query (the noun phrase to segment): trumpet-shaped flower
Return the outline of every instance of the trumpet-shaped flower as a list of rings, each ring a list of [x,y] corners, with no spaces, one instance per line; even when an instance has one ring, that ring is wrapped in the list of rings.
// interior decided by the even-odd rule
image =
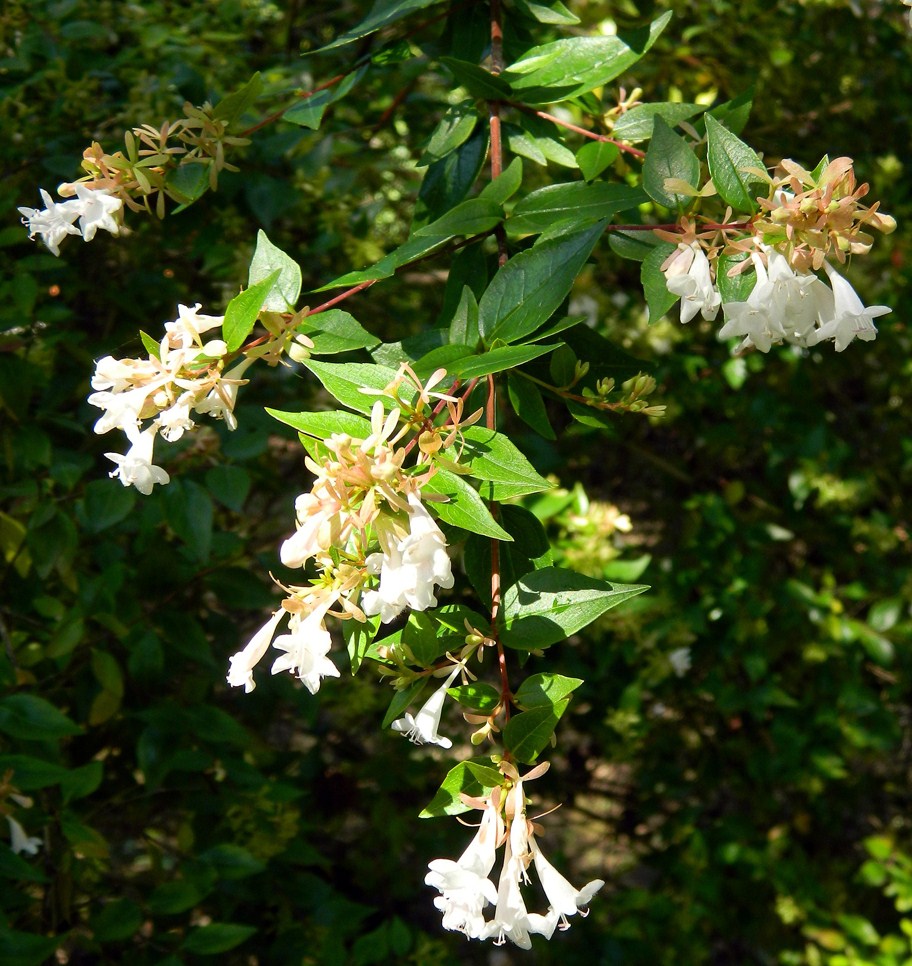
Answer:
[[[18,209],[23,216],[22,222],[27,226],[30,240],[39,234],[46,246],[55,256],[59,256],[59,243],[69,234],[81,234],[80,230],[74,223],[83,211],[81,202],[74,200],[56,203],[45,189],[39,189],[45,205],[45,209],[34,209],[22,206]]]
[[[533,858],[535,870],[550,905],[549,914],[557,914],[562,928],[570,928],[565,918],[579,912],[583,915],[587,914],[587,908],[592,898],[604,885],[604,881],[599,879],[590,881],[582,889],[576,890],[567,879],[553,867],[543,854],[534,837],[530,836],[530,847]]]
[[[272,640],[278,625],[287,613],[284,609],[279,609],[272,616],[254,635],[249,642],[241,651],[230,657],[230,667],[226,682],[233,687],[244,686],[247,693],[253,691],[256,686],[252,673],[253,669],[265,654]]]
[[[32,855],[36,854],[39,848],[42,844],[42,838],[28,835],[22,825],[11,816],[6,816],[10,831],[10,847],[13,853],[17,854],[23,852]]]
[[[362,605],[365,613],[369,616],[379,613],[384,624],[392,621],[407,606],[420,612],[436,605],[435,585],[445,589],[451,588],[454,582],[445,537],[416,494],[408,494],[410,531],[402,540],[392,539],[381,530],[381,543],[386,540],[383,553],[370,555],[367,560],[368,569],[380,575],[379,587],[362,595]]]
[[[109,190],[104,188],[93,189],[83,182],[78,182],[73,185],[78,201],[67,203],[79,205],[79,226],[84,239],[87,243],[93,239],[98,229],[102,229],[116,235],[120,232],[120,226],[113,216],[124,206],[122,199],[112,196]]]
[[[687,323],[699,313],[708,321],[715,319],[721,304],[721,298],[712,281],[709,261],[705,253],[695,241],[689,245],[680,242],[677,249],[663,266],[668,291],[681,298],[680,318],[682,323]]]
[[[882,305],[865,307],[852,285],[827,262],[823,266],[829,278],[834,297],[831,313],[807,342],[812,345],[828,339],[834,339],[836,351],[841,352],[856,338],[866,341],[875,340],[878,331],[872,322],[874,318],[890,313],[893,309]]]
[[[447,678],[414,716],[408,713],[402,718],[392,722],[391,729],[404,734],[415,744],[435,744],[447,749],[453,745],[451,740],[437,733],[448,689],[464,665],[458,663]]]
[[[337,595],[330,595],[306,614],[293,613],[289,625],[289,633],[276,638],[273,643],[274,647],[285,653],[276,659],[272,667],[272,674],[287,670],[295,673],[313,695],[317,692],[324,677],[340,677],[339,671],[327,656],[331,648],[331,637],[323,623],[325,615]]]
[[[144,495],[149,495],[155,484],[166,484],[170,482],[169,474],[161,468],[152,464],[153,444],[158,427],[154,424],[141,433],[134,427],[124,427],[132,446],[126,455],[106,452],[105,456],[116,464],[116,468],[108,474],[113,478],[119,478],[123,486],[134,486]]]

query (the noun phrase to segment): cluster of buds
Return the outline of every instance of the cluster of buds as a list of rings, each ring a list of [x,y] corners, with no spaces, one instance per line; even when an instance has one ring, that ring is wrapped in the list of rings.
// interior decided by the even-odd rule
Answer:
[[[524,783],[539,777],[548,769],[549,763],[540,764],[521,778],[513,765],[503,760],[499,766],[505,782],[482,799],[462,795],[464,804],[484,812],[477,833],[458,860],[436,859],[430,862],[426,883],[439,891],[435,904],[441,913],[443,928],[461,932],[471,939],[493,939],[497,945],[509,940],[523,949],[531,948],[531,935],[536,934],[550,938],[556,929],[569,929],[569,918],[577,913],[586,916],[591,899],[604,885],[603,880],[594,880],[577,890],[545,857],[535,836],[543,834],[541,827],[528,817]],[[545,914],[527,911],[521,886],[530,883],[529,869],[533,867],[549,905]],[[497,885],[489,878],[501,846],[503,850],[501,871]],[[493,918],[485,919],[485,908],[494,906]]]
[[[153,442],[157,434],[171,443],[196,426],[191,414],[207,415],[224,420],[230,430],[238,425],[233,413],[238,387],[244,383],[243,374],[254,359],[252,355],[243,359],[230,371],[224,372],[228,355],[226,344],[221,338],[203,340],[203,334],[221,326],[224,317],[200,315],[198,303],[192,307],[178,306],[178,319],[165,324],[165,335],[159,343],[145,337],[150,353],[146,359],[116,359],[108,355],[97,362],[91,384],[95,391],[88,398],[89,403],[105,411],[93,428],[98,435],[120,428],[132,445],[125,457],[114,452],[105,455],[118,465],[110,475],[148,495],[155,485],[169,483],[168,473],[152,463]]]
[[[597,408],[618,412],[639,413],[646,416],[662,417],[667,409],[664,405],[651,405],[647,397],[656,390],[656,382],[654,378],[642,373],[638,374],[620,385],[620,395],[615,398],[609,398],[616,395],[617,383],[611,376],[597,381],[594,391],[585,386],[582,391],[584,401]]]
[[[315,477],[310,489],[295,499],[297,529],[280,547],[280,559],[288,568],[302,568],[313,561],[319,576],[307,586],[284,586],[288,598],[242,650],[232,657],[228,683],[254,689],[253,669],[272,644],[285,653],[274,661],[272,673],[290,670],[314,693],[323,676],[339,674],[327,656],[332,641],[323,621],[327,615],[364,622],[378,615],[381,623],[390,623],[406,608],[421,612],[437,605],[436,590],[452,588],[454,581],[445,536],[422,499],[422,489],[442,462],[450,467],[459,465],[457,459],[443,455],[456,439],[462,424],[462,399],[430,390],[446,376],[440,369],[424,384],[405,365],[383,395],[400,403],[387,412],[381,399],[373,403],[370,432],[364,439],[336,433],[317,444],[313,455],[305,458],[306,467]],[[414,740],[442,743],[436,733],[439,711],[435,706],[392,725]],[[428,409],[434,397],[447,407],[449,419],[437,427]],[[458,662],[435,700],[442,709],[446,688],[465,663]],[[289,633],[272,640],[285,613],[290,614]],[[412,399],[404,403],[401,389],[406,383],[414,390]]]
[[[887,306],[865,306],[849,283],[827,259],[829,255],[844,263],[846,255],[868,252],[873,239],[860,229],[865,224],[887,233],[896,226],[893,219],[878,212],[876,204],[867,209],[859,203],[869,186],[856,184],[851,159],[840,158],[809,172],[790,161],[782,161],[784,176],[770,179],[770,198],[757,200],[767,214],[750,221],[747,233],[732,238],[732,229],[713,228],[700,233],[694,224],[683,218],[678,234],[660,230],[655,233],[678,246],[662,264],[668,290],[681,298],[681,322],[688,322],[699,314],[705,321],[715,320],[721,308],[726,320],[719,333],[720,338],[740,337],[739,353],[752,347],[767,353],[772,345],[786,342],[806,348],[833,339],[837,351],[842,351],[856,338],[867,341],[877,337],[873,319],[892,311]],[[742,255],[726,272],[733,277],[753,268],[755,284],[746,300],[723,302],[718,286],[721,255],[733,256]],[[829,285],[814,272],[822,269]],[[782,190],[785,183],[793,190]]]

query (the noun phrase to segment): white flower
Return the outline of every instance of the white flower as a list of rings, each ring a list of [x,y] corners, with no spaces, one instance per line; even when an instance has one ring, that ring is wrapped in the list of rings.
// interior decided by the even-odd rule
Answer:
[[[330,486],[318,484],[311,493],[300,494],[296,499],[295,506],[298,528],[294,534],[283,542],[280,548],[280,558],[283,564],[290,568],[303,567],[307,560],[325,548],[325,539],[328,535],[325,531],[331,527],[333,518],[342,510],[342,503]]]
[[[178,319],[164,324],[169,342],[174,347],[188,348],[202,345],[201,334],[223,324],[224,316],[217,317],[199,314],[200,302],[191,307],[178,304]],[[207,349],[226,345],[220,339],[207,344]],[[225,347],[220,351],[205,351],[208,356],[221,356],[227,351]]]
[[[808,344],[813,345],[827,339],[834,339],[836,351],[842,352],[856,337],[867,342],[876,338],[877,330],[873,323],[874,318],[890,313],[893,309],[882,305],[865,307],[851,284],[834,269],[828,262],[824,262],[824,268],[829,278],[834,298],[831,316],[822,320],[821,326],[808,340]]]
[[[87,243],[93,239],[98,229],[103,229],[115,235],[119,234],[120,226],[113,216],[123,205],[122,199],[112,196],[109,190],[104,188],[93,189],[83,182],[78,182],[73,185],[79,202],[69,202],[69,204],[79,204],[79,224],[84,239]]]
[[[184,432],[192,429],[196,425],[190,417],[190,403],[192,399],[192,393],[185,393],[171,406],[160,413],[156,421],[160,428],[161,435],[167,442],[174,442],[181,438]]]
[[[241,383],[243,374],[255,358],[248,357],[244,359],[230,371],[222,376],[215,388],[202,400],[196,403],[193,407],[194,411],[201,414],[207,414],[224,420],[228,429],[232,431],[237,428],[237,421],[233,411],[236,401],[238,389]]]
[[[413,493],[408,495],[410,532],[405,538],[395,542],[388,540],[382,554],[372,554],[366,561],[369,570],[380,575],[379,588],[364,593],[362,600],[363,612],[369,616],[380,613],[383,624],[392,621],[407,606],[420,612],[436,605],[435,584],[445,589],[452,588],[454,581],[444,535],[417,495]],[[381,530],[381,542],[385,536]]]
[[[393,722],[390,728],[404,734],[415,744],[435,744],[448,750],[452,745],[451,740],[437,733],[448,689],[458,674],[463,668],[465,664],[457,664],[449,676],[421,708],[414,717],[407,712],[404,717]]]
[[[59,256],[59,244],[67,234],[80,234],[80,230],[73,224],[83,211],[81,202],[74,200],[62,202],[55,202],[46,190],[39,189],[46,208],[42,210],[23,207],[18,209],[23,216],[22,222],[28,227],[29,238],[34,238],[36,234],[40,235],[46,246],[55,256]]]
[[[692,666],[691,652],[689,647],[684,647],[673,650],[669,655],[669,661],[676,676],[683,677]]]
[[[272,646],[286,653],[276,659],[272,667],[273,674],[286,670],[293,671],[313,695],[318,691],[323,677],[340,677],[339,671],[327,656],[331,648],[331,636],[323,624],[324,615],[335,599],[335,595],[329,597],[305,615],[293,614],[289,623],[289,633],[275,639]]]
[[[435,906],[443,913],[442,924],[445,929],[460,931],[470,938],[481,938],[486,926],[482,910],[489,904],[494,905],[497,900],[497,889],[488,876],[495,862],[497,845],[503,826],[499,808],[489,799],[486,804],[480,826],[473,840],[458,860],[438,859],[431,861],[425,883],[437,889],[442,894],[435,899]]]
[[[32,837],[28,836],[21,824],[10,816],[6,816],[10,831],[10,847],[13,852],[17,854],[23,852],[34,855],[42,844],[42,839],[39,837]]]
[[[266,652],[278,626],[287,612],[283,609],[279,609],[272,616],[268,622],[261,627],[242,650],[229,658],[230,666],[227,681],[230,686],[244,686],[246,694],[253,691],[256,686],[252,673],[253,669],[262,658]]]
[[[557,914],[561,928],[570,928],[565,918],[579,912],[583,915],[587,915],[587,908],[592,898],[604,885],[604,881],[599,879],[590,881],[580,890],[575,889],[566,878],[553,867],[544,856],[533,835],[530,841],[530,846],[537,875],[550,905],[549,914]]]
[[[715,319],[721,304],[721,297],[712,282],[709,262],[704,250],[695,242],[689,245],[680,242],[677,250],[664,264],[663,271],[665,275],[668,291],[681,297],[680,317],[682,323],[687,323],[699,313],[708,321]]]
[[[800,273],[793,270],[784,255],[768,248],[768,287],[764,294],[781,321],[781,326],[785,339],[790,342],[804,346],[813,331],[818,318],[832,302],[832,294],[825,284],[812,273]]]
[[[105,410],[104,414],[95,423],[94,430],[95,434],[104,434],[113,429],[121,429],[126,432],[138,427],[140,414],[146,403],[151,387],[142,386],[122,392],[101,391],[90,394],[87,401],[92,405]]]
[[[744,337],[740,349],[754,346],[764,353],[768,352],[772,344],[782,342],[785,337],[785,331],[781,324],[781,318],[771,299],[772,289],[766,269],[758,256],[755,252],[752,256],[756,270],[757,281],[747,300],[743,302],[730,302],[722,306],[726,321],[719,332],[719,338],[726,339],[736,336]]]
[[[141,433],[134,427],[124,427],[132,446],[125,456],[117,453],[106,453],[105,456],[117,464],[116,469],[109,474],[111,478],[119,478],[123,486],[133,485],[144,495],[149,495],[155,484],[166,484],[170,482],[169,474],[161,468],[152,464],[153,446],[154,437],[158,427],[154,424]]]

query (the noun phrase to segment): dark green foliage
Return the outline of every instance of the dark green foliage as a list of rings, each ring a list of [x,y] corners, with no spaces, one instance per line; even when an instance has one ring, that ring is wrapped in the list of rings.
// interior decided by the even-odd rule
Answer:
[[[0,840],[0,963],[38,966],[64,948],[73,962],[327,964],[486,962],[490,951],[443,933],[423,878],[429,858],[460,853],[468,834],[452,822],[416,820],[443,781],[439,810],[458,810],[458,788],[478,793],[493,779],[477,762],[446,782],[443,765],[378,727],[393,693],[364,677],[329,682],[317,697],[268,674],[247,697],[225,686],[226,663],[278,603],[267,574],[285,577],[276,553],[306,476],[295,432],[264,413],[326,409],[319,367],[269,370],[245,391],[239,430],[210,430],[178,445],[172,486],[144,498],[105,477],[110,439],[91,434],[97,411],[85,404],[93,358],[143,354],[135,332],[158,333],[179,301],[219,313],[239,291],[260,229],[304,266],[302,306],[331,298],[307,293],[402,247],[389,268],[410,262],[406,284],[377,286],[350,301],[339,353],[384,338],[424,337],[435,320],[463,333],[468,358],[501,335],[532,337],[561,302],[596,237],[561,235],[559,213],[524,203],[556,233],[510,261],[501,286],[530,264],[549,265],[542,305],[505,317],[479,281],[497,276],[493,252],[466,245],[445,294],[438,242],[496,224],[509,194],[469,200],[457,223],[425,229],[468,196],[488,152],[487,126],[445,99],[456,75],[472,97],[486,38],[474,4],[405,36],[446,9],[416,0],[400,20],[393,4],[137,3],[76,0],[7,0],[0,15],[0,249],[0,771],[33,806],[0,805],[42,842],[37,855],[15,854]],[[573,347],[619,344],[638,358],[655,359],[667,418],[611,417],[611,437],[554,409],[533,383],[511,374],[501,414],[529,464],[525,494],[550,472],[569,490],[580,480],[592,501],[562,490],[524,498],[558,548],[543,560],[539,527],[520,509],[483,521],[516,571],[560,566],[602,581],[653,587],[602,618],[562,651],[564,680],[585,679],[566,711],[540,811],[564,801],[565,832],[547,840],[574,882],[598,875],[609,881],[587,920],[532,954],[531,962],[633,964],[820,964],[839,951],[889,966],[910,900],[909,677],[912,666],[908,406],[910,363],[909,57],[904,12],[886,4],[713,2],[625,4],[612,10],[627,37],[673,5],[677,15],[624,82],[654,100],[684,99],[656,116],[718,131],[693,104],[716,90],[716,118],[772,160],[850,154],[901,229],[879,245],[855,278],[867,301],[893,304],[876,343],[732,359],[709,325],[644,324],[638,265],[617,259],[603,239],[573,294],[591,297],[594,331],[566,339]],[[217,100],[262,70],[265,98],[247,112],[251,124],[294,94],[374,56],[350,94],[300,102],[297,121],[261,130],[214,192],[164,223],[136,214],[129,239],[68,240],[60,261],[26,240],[15,207],[38,205],[38,189],[77,177],[80,154],[94,137],[114,150],[127,126],[178,115],[183,101]],[[543,187],[575,180],[573,191],[621,209],[568,166],[534,164],[568,151],[588,180],[632,162],[513,110],[507,117]],[[521,3],[507,41],[508,65],[535,43],[558,41],[563,5]],[[464,563],[483,600],[491,543],[467,543]],[[536,72],[506,75],[516,99],[545,104]],[[631,377],[629,356],[594,359],[593,376]],[[643,249],[644,279],[662,260],[642,234],[611,240]],[[600,523],[606,503],[632,516],[630,535]],[[632,139],[651,135],[655,117],[628,113]],[[549,416],[557,441],[541,441],[509,409],[536,425]],[[608,15],[608,4],[570,4],[588,24]],[[528,740],[530,761],[548,742],[550,720]],[[436,61],[426,76],[406,61],[419,49]],[[679,677],[669,655],[689,647],[692,667]],[[740,98],[750,84],[758,92],[749,123]],[[506,485],[491,447],[491,486]],[[567,84],[570,95],[595,99],[588,84]],[[549,373],[547,353],[527,371]],[[419,189],[413,164],[429,164]]]

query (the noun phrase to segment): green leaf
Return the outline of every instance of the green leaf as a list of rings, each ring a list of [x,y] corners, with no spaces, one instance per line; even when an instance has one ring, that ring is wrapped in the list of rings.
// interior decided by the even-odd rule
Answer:
[[[473,797],[485,797],[495,788],[503,784],[503,777],[499,770],[492,766],[490,757],[479,757],[461,762],[451,768],[440,787],[428,805],[420,814],[419,818],[428,818],[460,814],[471,809],[461,801],[461,793]]]
[[[471,426],[463,430],[464,447],[462,461],[470,466],[472,476],[485,482],[479,490],[485,499],[500,501],[553,488],[553,484],[536,472],[533,466],[506,435],[477,426]]]
[[[642,585],[613,584],[557,567],[548,567],[526,575],[506,591],[503,599],[501,640],[504,645],[521,650],[544,648],[569,637],[595,620],[608,610],[648,589]]]
[[[467,140],[472,133],[479,119],[477,110],[473,101],[468,100],[449,107],[433,132],[418,165],[425,165],[444,158]]]
[[[662,243],[651,250],[641,263],[641,280],[648,307],[648,321],[650,325],[659,322],[678,300],[680,298],[668,290],[665,276],[661,269],[661,265],[676,247],[670,243]]]
[[[278,272],[278,276],[262,305],[262,309],[267,311],[282,312],[293,311],[300,293],[302,284],[302,275],[300,266],[289,256],[270,241],[263,229],[258,231],[256,248],[249,269],[248,286],[252,287]]]
[[[581,172],[587,181],[593,180],[614,162],[620,154],[620,149],[615,145],[608,142],[596,141],[583,145],[576,153],[576,161]]]
[[[711,115],[706,115],[707,153],[710,175],[721,199],[737,212],[753,214],[757,209],[756,199],[759,193],[766,194],[766,185],[759,175],[751,173],[747,169],[765,170],[764,164],[756,152],[721,124]]]
[[[206,486],[214,497],[222,504],[238,513],[243,512],[245,502],[251,487],[251,478],[249,473],[241,467],[230,465],[217,465],[206,471],[205,478]]]
[[[0,699],[0,731],[17,738],[36,741],[59,738],[81,733],[83,729],[52,704],[44,699],[28,693],[9,694]]]
[[[609,37],[576,37],[563,39],[531,49],[500,76],[509,83],[516,98],[527,104],[534,105],[552,103],[581,95],[604,85],[626,71],[648,51],[669,22],[671,15],[669,11],[656,20],[648,27]]]
[[[180,165],[169,172],[165,179],[166,190],[174,200],[179,201],[180,207],[175,212],[182,210],[203,196],[209,189],[209,165],[205,163],[186,163]]]
[[[537,2],[537,0],[514,0],[517,11],[532,19],[541,23],[568,25],[574,25],[581,21],[559,0],[553,0],[549,3]]]
[[[397,691],[392,699],[380,727],[386,730],[394,720],[400,718],[410,704],[418,697],[428,683],[427,678],[421,678],[401,691]],[[384,639],[385,644],[388,639]]]
[[[463,605],[447,604],[432,611],[411,613],[408,620],[401,630],[383,639],[379,644],[386,646],[402,645],[411,652],[409,663],[416,663],[424,667],[431,667],[445,652],[458,650],[464,643],[467,632],[466,623],[476,628],[486,626],[485,618]]]
[[[488,100],[509,100],[511,96],[510,87],[501,76],[493,74],[476,64],[451,57],[443,56],[439,60],[454,76],[459,84],[464,87],[473,97]]]
[[[518,367],[554,350],[554,344],[542,345],[499,346],[486,352],[471,355],[454,363],[448,370],[450,375],[465,380],[476,378]]]
[[[488,133],[486,125],[479,125],[468,140],[444,159],[429,166],[418,193],[412,224],[414,230],[438,218],[464,199],[474,184],[483,167],[488,147]]]
[[[618,139],[630,142],[638,142],[650,139],[653,135],[654,124],[657,117],[662,118],[669,127],[674,127],[681,121],[687,120],[706,110],[698,104],[684,103],[651,103],[638,105],[623,113],[618,119],[611,134]]]
[[[457,307],[450,324],[448,336],[451,344],[475,348],[479,342],[478,313],[478,306],[476,298],[471,288],[465,284]]]
[[[514,759],[527,764],[534,764],[539,754],[550,744],[551,738],[559,721],[569,704],[569,697],[550,705],[541,707],[511,717],[503,729],[503,739],[505,748],[510,752]]]
[[[337,400],[350,408],[362,413],[369,414],[374,403],[378,398],[378,394],[364,393],[362,389],[384,390],[396,377],[396,370],[375,364],[363,363],[325,363],[314,360],[309,360],[304,364],[320,381],[326,390]]]
[[[265,866],[261,860],[254,857],[247,849],[232,843],[222,843],[207,850],[199,855],[199,859],[215,869],[219,879],[229,881],[238,880],[258,873],[264,870]]]
[[[139,335],[143,345],[151,357],[160,360],[161,350],[160,342],[159,342],[154,339],[147,333],[140,329]]]
[[[491,685],[480,682],[474,682],[469,684],[448,688],[446,692],[466,707],[484,713],[492,712],[500,703],[500,692]]]
[[[11,769],[13,773],[12,784],[17,787],[20,791],[27,792],[61,783],[70,774],[66,768],[31,756],[15,754],[1,754],[0,759],[0,775]]]
[[[148,905],[151,912],[156,915],[172,915],[184,912],[192,908],[200,902],[210,890],[203,889],[199,884],[185,880],[177,880],[172,882],[163,883],[155,888],[148,898]]]
[[[433,510],[435,515],[445,522],[472,533],[500,540],[511,541],[512,537],[496,522],[480,495],[464,478],[445,469],[439,469],[424,487],[422,491],[448,496],[449,502],[433,502]]]
[[[508,378],[508,394],[513,409],[522,420],[545,439],[556,440],[556,435],[551,425],[540,389],[533,382],[520,376],[509,373]]]
[[[650,231],[637,231],[612,231],[609,235],[609,245],[614,252],[624,258],[633,260],[642,261],[662,241]]]
[[[282,115],[282,120],[316,131],[321,125],[326,109],[332,104],[345,97],[363,76],[367,70],[367,64],[350,73],[336,86],[304,96],[294,105]]]
[[[7,844],[0,842],[0,878],[15,880],[22,882],[47,882],[47,878],[40,868],[33,866],[23,857],[13,852]],[[0,962],[7,962],[2,957],[2,938],[0,938]],[[9,831],[5,823],[4,828],[4,835]]]
[[[517,705],[525,711],[541,707],[550,707],[563,700],[583,683],[584,680],[546,672],[532,675],[523,682],[514,697]]]
[[[368,618],[366,622],[356,620],[347,620],[342,622],[343,637],[349,654],[351,671],[353,675],[359,670],[360,666],[380,628],[380,614]]]
[[[213,107],[213,117],[225,121],[228,125],[240,118],[247,109],[252,106],[262,92],[264,86],[261,77],[260,72],[256,72],[241,88],[227,95]]]
[[[523,167],[521,158],[513,158],[509,165],[501,173],[498,177],[486,184],[479,194],[479,198],[486,199],[501,205],[516,193],[522,182]]]
[[[256,927],[230,923],[212,923],[205,926],[195,928],[190,932],[180,948],[183,952],[201,955],[213,955],[232,950],[258,932]]]
[[[0,961],[8,966],[45,966],[52,958],[56,949],[60,946],[60,939],[54,935],[50,937],[4,928],[0,933]]]
[[[736,97],[717,106],[709,112],[714,118],[735,134],[740,134],[746,125],[750,115],[755,88],[751,87],[749,89]]]
[[[685,182],[695,188],[699,185],[700,165],[695,154],[685,140],[673,132],[661,116],[657,116],[652,138],[644,160],[643,173],[643,187],[650,197],[664,207],[681,211],[692,203],[693,198],[685,194],[679,194],[666,188],[665,181],[672,178]]]
[[[509,343],[528,335],[546,322],[566,297],[604,228],[602,222],[583,231],[544,241],[512,258],[495,275],[479,303],[479,328],[489,346],[496,338]]]
[[[113,487],[108,480],[94,480],[87,484],[84,491],[84,499],[79,513],[80,523],[89,533],[98,533],[118,523],[131,513],[136,503],[136,495],[133,488]]]
[[[222,328],[225,341],[230,352],[237,350],[251,332],[267,297],[280,274],[280,270],[276,269],[272,274],[235,296],[227,306]]]
[[[314,343],[313,353],[320,355],[335,354],[365,348],[370,349],[380,344],[380,340],[363,328],[351,314],[341,310],[332,309],[304,318],[294,331],[308,336]]]
[[[168,523],[184,543],[191,556],[200,563],[208,562],[211,550],[214,516],[214,507],[209,492],[193,480],[174,480],[164,491],[164,502]]]
[[[640,188],[633,188],[622,184],[574,182],[562,184],[549,185],[534,191],[516,204],[505,225],[508,234],[512,236],[546,231],[562,225],[574,225],[581,227],[588,223],[610,218],[618,212],[637,207],[649,199]]]
[[[747,300],[757,281],[756,271],[743,271],[731,278],[727,272],[735,265],[745,260],[749,257],[746,252],[734,255],[720,255],[717,262],[716,275],[716,283],[723,303],[736,302],[743,302]]]
[[[90,919],[90,925],[95,941],[101,943],[120,942],[128,939],[139,929],[143,921],[143,914],[141,909],[134,901],[124,898],[120,898],[105,904],[99,913]]]
[[[266,412],[273,417],[307,435],[322,440],[336,433],[348,435],[354,438],[366,439],[371,431],[370,421],[360,416],[342,411],[290,413],[267,408]]]
[[[374,5],[366,17],[355,26],[330,43],[319,49],[316,53],[322,53],[340,47],[367,36],[395,22],[408,16],[412,13],[432,5],[440,0],[379,0]]]

